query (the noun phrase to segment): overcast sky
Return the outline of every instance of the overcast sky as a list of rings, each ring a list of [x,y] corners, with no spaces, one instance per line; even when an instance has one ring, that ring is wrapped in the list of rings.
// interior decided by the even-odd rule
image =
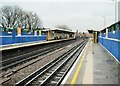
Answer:
[[[42,20],[43,22],[43,26],[46,27],[55,27],[56,25],[63,24],[67,25],[74,31],[78,30],[82,32],[85,31],[85,32],[89,29],[100,30],[104,28],[104,20],[103,16],[106,17],[106,26],[108,26],[114,23],[115,19],[114,17],[115,15],[115,5],[113,1],[109,0],[28,0],[8,0],[0,0],[0,7],[4,5],[17,5],[24,9],[22,10],[30,11],[34,11],[32,12],[37,13]]]

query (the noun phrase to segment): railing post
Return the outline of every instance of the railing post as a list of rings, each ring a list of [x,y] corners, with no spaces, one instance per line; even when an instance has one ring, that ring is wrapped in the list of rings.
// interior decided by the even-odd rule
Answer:
[[[15,43],[15,40],[16,30],[12,30],[12,39],[13,39],[12,43]]]

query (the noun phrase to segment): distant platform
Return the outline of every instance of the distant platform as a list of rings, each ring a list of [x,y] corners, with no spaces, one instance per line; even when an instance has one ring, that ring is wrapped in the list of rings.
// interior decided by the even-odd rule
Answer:
[[[62,41],[75,39],[76,38],[72,38],[68,39],[63,39],[59,40],[45,41],[37,41],[33,42],[19,43],[14,44],[4,45],[0,46],[0,51],[12,49],[23,47],[25,47],[37,45],[51,43],[58,42]]]

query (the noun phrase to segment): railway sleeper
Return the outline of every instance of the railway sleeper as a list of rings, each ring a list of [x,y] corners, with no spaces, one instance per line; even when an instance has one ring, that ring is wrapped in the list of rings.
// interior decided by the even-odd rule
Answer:
[[[63,76],[65,72],[64,71],[66,71],[66,69],[69,69],[67,68],[67,65],[65,69],[60,69],[60,67],[62,68],[64,68],[64,66],[65,64],[64,63],[65,61],[69,61],[70,59],[69,58],[74,55],[75,52],[79,51],[77,50],[78,48],[77,47],[79,46],[76,47],[71,50],[71,52],[69,52],[66,55],[64,54],[64,56],[61,57],[61,59],[62,61],[60,66],[59,65],[57,65],[57,68],[56,67],[53,67],[53,65],[55,66],[56,63],[60,63],[58,62],[60,59],[54,63],[49,68],[45,69],[45,71],[44,72],[46,71],[47,72],[46,70],[49,69],[51,67],[51,69],[53,69],[52,73],[49,73],[50,75],[46,79],[42,81],[42,83],[41,84],[44,84],[45,81],[48,79],[50,79],[51,78],[52,79],[53,77],[51,77],[51,75],[56,75],[57,77],[63,77]],[[64,73],[59,73],[59,72],[56,73],[56,71],[63,71]],[[69,55],[67,59],[64,59],[64,57],[66,57],[67,55]],[[41,73],[44,76],[45,73]],[[75,49],[75,51],[72,52],[72,50],[74,50]],[[35,78],[37,78],[39,75],[38,75]],[[29,78],[26,78],[26,80]],[[84,43],[82,42],[81,44]],[[32,76],[34,76],[33,74]],[[22,83],[20,83],[22,85]],[[36,72],[34,73],[35,74]],[[79,47],[79,48],[81,48]],[[64,61],[63,60],[64,59]],[[37,71],[37,72],[39,72]],[[49,82],[49,80],[48,81]],[[18,84],[19,85],[19,83]],[[80,45],[80,44],[79,44]],[[76,48],[77,48],[77,49]],[[71,52],[72,52],[72,53]],[[70,54],[70,55],[69,55]],[[62,58],[63,58],[63,59]],[[63,67],[62,67],[63,66]],[[52,68],[53,67],[53,68]],[[60,70],[59,69],[60,69]],[[29,76],[28,77],[29,77]],[[33,79],[32,79],[33,80]],[[25,82],[25,81],[24,81]]]

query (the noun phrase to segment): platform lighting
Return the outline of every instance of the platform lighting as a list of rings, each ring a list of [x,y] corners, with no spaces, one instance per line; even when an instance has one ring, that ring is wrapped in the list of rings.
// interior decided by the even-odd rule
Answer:
[[[117,2],[119,1],[115,0],[110,0],[113,1],[115,4],[115,22],[117,22]]]
[[[106,17],[104,16],[101,17],[104,19],[104,26],[106,29]]]

